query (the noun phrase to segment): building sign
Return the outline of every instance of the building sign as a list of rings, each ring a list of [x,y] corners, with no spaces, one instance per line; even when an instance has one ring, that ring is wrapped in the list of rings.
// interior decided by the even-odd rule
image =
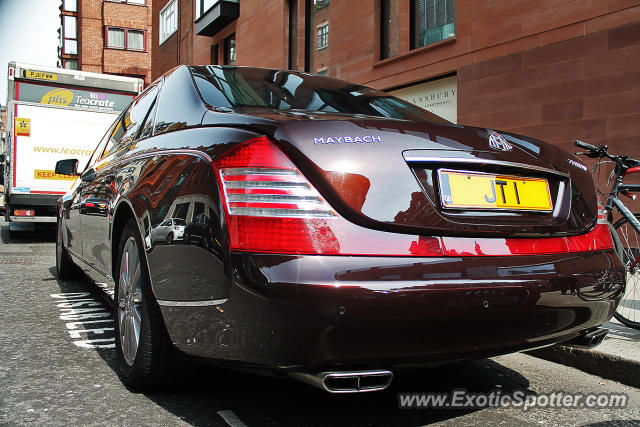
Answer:
[[[25,70],[24,73],[25,78],[42,80],[55,81],[56,81],[58,76],[54,73],[44,72],[39,71]]]
[[[66,88],[21,82],[19,85],[18,100],[48,105],[65,106],[76,108],[104,111],[122,111],[127,108],[130,103],[134,99],[134,95],[129,95],[113,93],[106,93],[99,90],[84,90],[73,88]]]
[[[414,104],[454,123],[457,123],[457,76],[451,76],[412,86],[389,92],[392,95]]]

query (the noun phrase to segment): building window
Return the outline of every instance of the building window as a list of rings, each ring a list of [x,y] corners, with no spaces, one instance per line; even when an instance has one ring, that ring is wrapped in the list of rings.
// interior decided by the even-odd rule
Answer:
[[[77,55],[77,18],[74,16],[63,15],[63,53],[68,54]]]
[[[77,12],[77,0],[64,0],[63,3],[63,9],[64,11],[73,12]]]
[[[67,69],[76,70],[78,69],[78,63],[77,59],[63,59],[63,68]]]
[[[160,15],[160,23],[159,40],[159,44],[161,44],[169,38],[173,34],[177,31],[178,15],[178,0],[170,0],[168,4],[161,10]]]
[[[141,30],[117,28],[115,27],[106,27],[106,47],[111,48],[138,51],[145,51],[145,32]]]
[[[416,48],[428,45],[455,36],[455,25],[456,5],[455,0],[412,0],[412,48]]]
[[[328,47],[329,28],[329,24],[327,23],[321,25],[317,27],[317,48],[318,50],[323,49]]]
[[[127,30],[127,49],[130,50],[145,51],[144,36],[144,31],[138,30]]]
[[[314,0],[313,9],[315,11],[327,6],[330,4],[330,0]]]
[[[112,2],[125,3],[139,5],[145,5],[146,1],[147,0],[106,0]]]
[[[224,41],[224,65],[235,65],[236,61],[236,43],[235,34],[230,35],[232,36],[227,37]]]
[[[400,0],[381,0],[381,50],[380,55],[381,59],[389,58],[398,55],[399,51],[399,34],[400,30],[399,7]]]

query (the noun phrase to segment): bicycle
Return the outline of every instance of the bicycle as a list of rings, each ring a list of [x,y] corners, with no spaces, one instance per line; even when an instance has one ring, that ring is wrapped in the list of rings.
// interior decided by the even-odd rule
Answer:
[[[623,216],[612,225],[617,232],[620,242],[623,261],[627,272],[627,282],[624,294],[614,316],[621,324],[640,330],[640,290],[638,286],[640,279],[640,213],[632,213],[619,198],[619,194],[635,199],[631,192],[640,192],[640,184],[623,184],[624,177],[630,174],[640,172],[640,160],[633,159],[625,155],[612,155],[608,153],[608,148],[605,144],[599,147],[577,140],[574,144],[588,152],[575,154],[580,155],[585,155],[590,158],[598,159],[607,158],[616,165],[612,173],[615,177],[604,207],[609,223],[613,223],[613,207]],[[599,161],[596,167],[600,166],[602,162]]]

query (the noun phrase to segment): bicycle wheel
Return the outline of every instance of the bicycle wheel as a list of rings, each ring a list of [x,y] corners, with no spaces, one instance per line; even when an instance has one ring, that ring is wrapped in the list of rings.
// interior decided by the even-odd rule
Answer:
[[[615,313],[614,317],[623,324],[636,329],[640,329],[640,233],[631,225],[625,217],[615,222],[614,226],[620,239],[622,247],[623,261],[627,271],[627,282],[625,292]],[[640,220],[640,212],[633,215]]]

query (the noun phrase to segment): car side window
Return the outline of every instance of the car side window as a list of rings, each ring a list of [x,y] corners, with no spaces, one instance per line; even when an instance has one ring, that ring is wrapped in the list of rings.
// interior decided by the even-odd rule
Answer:
[[[124,124],[131,108],[131,106],[126,110],[124,111],[115,123],[111,130],[106,144],[102,153],[98,158],[99,161],[112,153],[117,151],[116,147],[121,140],[125,132]]]
[[[158,96],[160,89],[162,85],[162,80],[157,85],[156,97],[155,98],[148,113],[147,114],[142,125],[137,139],[142,139],[147,137],[152,136],[156,113],[158,106]]]
[[[124,113],[111,133],[110,139],[101,158],[103,158],[111,154],[119,151],[131,144],[136,138],[141,126],[156,98],[158,93],[158,85],[154,84],[137,97]]]
[[[137,139],[140,130],[148,114],[156,99],[158,92],[158,85],[155,84],[151,86],[135,100],[124,119],[126,127],[122,140],[122,145],[128,145]]]
[[[86,168],[92,165],[105,156],[105,152],[112,147],[111,136],[115,131],[118,127],[120,122],[122,119],[124,112],[122,112],[110,127],[97,146],[94,152],[88,162]]]

